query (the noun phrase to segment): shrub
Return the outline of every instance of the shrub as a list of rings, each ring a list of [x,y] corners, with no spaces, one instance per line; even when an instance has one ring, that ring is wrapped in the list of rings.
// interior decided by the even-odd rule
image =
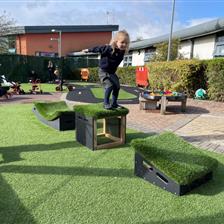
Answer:
[[[149,68],[149,78],[150,88],[154,90],[168,90],[182,92],[186,92],[189,96],[193,96],[196,90],[200,88],[206,88],[206,78],[204,74],[205,67],[205,63],[203,61],[195,60],[178,60],[170,62],[156,62],[148,63],[147,65]]]
[[[206,65],[207,68],[205,72],[208,79],[208,95],[210,99],[220,101],[224,101],[224,59],[211,59],[213,60],[209,60],[205,61]]]
[[[117,71],[117,74],[120,80],[120,83],[123,84],[133,86],[135,86],[135,78],[136,80],[135,71],[136,67],[131,66],[129,67],[119,67]],[[98,82],[100,81],[98,75],[98,68],[89,68],[90,74],[89,82]]]

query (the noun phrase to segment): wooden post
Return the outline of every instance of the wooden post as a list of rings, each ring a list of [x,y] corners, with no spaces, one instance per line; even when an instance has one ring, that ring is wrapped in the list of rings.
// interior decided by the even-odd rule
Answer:
[[[181,111],[184,112],[186,111],[186,107],[187,99],[186,97],[183,101],[182,99],[181,106]]]
[[[160,113],[164,115],[166,111],[166,96],[162,96],[161,99],[161,106]]]

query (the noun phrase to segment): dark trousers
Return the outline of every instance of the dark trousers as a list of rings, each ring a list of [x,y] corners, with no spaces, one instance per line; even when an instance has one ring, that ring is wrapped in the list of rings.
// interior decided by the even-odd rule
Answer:
[[[104,81],[109,82],[112,84],[110,85],[105,85],[104,103],[105,104],[109,104],[110,102],[110,96],[112,92],[112,105],[116,106],[117,104],[118,94],[119,96],[120,85],[119,80],[116,74],[110,74],[110,76],[106,79],[109,79]]]

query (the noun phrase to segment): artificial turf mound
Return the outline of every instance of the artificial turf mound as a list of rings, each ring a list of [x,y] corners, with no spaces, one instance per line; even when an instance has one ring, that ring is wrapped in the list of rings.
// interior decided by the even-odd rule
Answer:
[[[43,116],[46,120],[50,121],[54,120],[60,116],[62,114],[74,114],[74,111],[70,110],[66,103],[63,101],[59,101],[57,102],[34,102],[34,105],[42,117]]]
[[[131,144],[134,149],[138,153],[150,164],[151,164],[173,180],[177,183],[181,185],[186,185],[191,183],[201,177],[211,172],[216,168],[218,163],[215,159],[211,158],[206,155],[196,147],[188,143],[179,137],[174,134],[169,132],[166,132],[159,135],[154,136],[144,139],[137,139],[133,140]]]
[[[79,105],[74,106],[74,111],[78,113],[82,114],[88,117],[92,117],[98,119],[109,117],[117,116],[126,115],[130,112],[129,111],[128,109],[124,107],[111,110],[107,110],[103,108],[103,104],[102,103],[98,103],[98,104]]]

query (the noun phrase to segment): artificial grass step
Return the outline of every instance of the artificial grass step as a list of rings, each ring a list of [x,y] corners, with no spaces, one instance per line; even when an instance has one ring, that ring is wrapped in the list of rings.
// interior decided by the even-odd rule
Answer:
[[[55,102],[34,102],[34,105],[38,111],[46,120],[51,121],[57,119],[62,114],[75,114],[75,112],[70,109],[69,108],[65,102],[66,101],[59,101]]]
[[[144,139],[136,139],[131,142],[131,145],[135,150],[138,153],[150,164],[158,169],[175,182],[181,185],[186,185],[191,183],[201,177],[213,171],[217,166],[218,162],[214,159],[209,157],[196,147],[185,141],[181,138],[174,134],[169,132],[166,132],[159,135],[154,136]]]
[[[78,113],[82,114],[88,117],[93,117],[97,119],[106,118],[106,117],[121,116],[127,115],[129,112],[129,110],[127,108],[123,107],[111,110],[107,110],[103,108],[103,104],[101,103],[99,103],[97,104],[78,105],[75,105],[74,107],[74,111]]]

